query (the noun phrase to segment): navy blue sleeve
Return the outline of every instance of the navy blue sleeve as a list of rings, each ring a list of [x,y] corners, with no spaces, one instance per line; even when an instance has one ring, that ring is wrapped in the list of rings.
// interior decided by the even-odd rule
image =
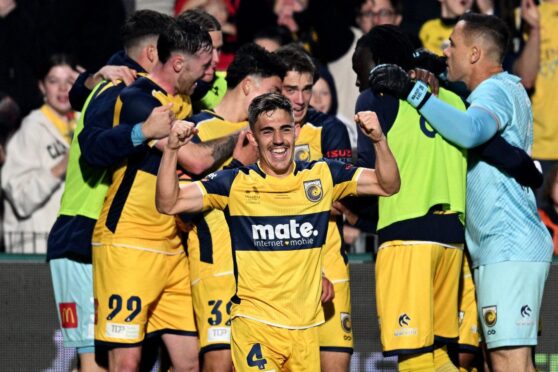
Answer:
[[[352,180],[353,177],[358,168],[350,164],[344,163],[337,160],[333,160],[325,158],[324,160],[327,164],[331,173],[334,186]]]
[[[231,189],[232,184],[239,171],[239,167],[234,169],[229,169],[217,171],[208,175],[203,179],[201,181],[206,190],[208,194],[214,194],[228,197]]]
[[[510,144],[498,133],[487,142],[471,150],[469,154],[478,156],[487,163],[492,165],[511,176],[521,185],[535,189],[540,187],[543,182],[543,175],[536,167],[531,157],[523,150]]]
[[[82,111],[84,105],[91,91],[85,86],[85,82],[89,76],[91,76],[90,72],[84,71],[86,72],[81,73],[76,80],[73,85],[69,93],[69,100],[74,111]]]
[[[326,120],[323,125],[321,142],[322,146],[322,152],[325,158],[339,160],[346,163],[352,162],[352,152],[350,140],[347,128],[340,120],[333,116],[329,116]]]
[[[78,137],[81,150],[85,160],[92,166],[105,168],[115,165],[136,152],[145,150],[146,144],[134,147],[131,138],[131,132],[134,125],[144,121],[149,115],[154,107],[160,105],[155,98],[142,94],[137,94],[133,89],[131,94],[126,94],[125,89],[120,96],[122,100],[122,107],[119,124],[113,127],[114,113],[114,108],[117,97],[122,88],[114,87],[105,91],[91,103],[87,110],[84,122],[84,128]]]

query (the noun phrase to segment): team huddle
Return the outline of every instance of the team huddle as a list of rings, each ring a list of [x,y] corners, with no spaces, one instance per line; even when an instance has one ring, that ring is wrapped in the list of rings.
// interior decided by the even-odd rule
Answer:
[[[552,242],[536,211],[532,187],[538,172],[527,152],[533,139],[529,100],[516,77],[501,71],[506,35],[496,17],[467,14],[457,24],[446,52],[449,81],[463,81],[471,93],[466,102],[448,89],[433,87],[433,74],[418,69],[412,45],[396,27],[378,25],[358,41],[352,60],[360,93],[353,118],[358,128],[358,162],[353,166],[349,133],[341,120],[308,107],[313,86],[319,76],[313,60],[303,49],[289,44],[272,53],[252,43],[239,48],[225,75],[226,90],[214,106],[199,111],[191,98],[200,81],[213,79],[216,53],[221,43],[220,28],[204,12],[190,11],[174,19],[152,11],[137,11],[122,29],[125,49],[108,64],[125,66],[135,74],[129,82],[108,77],[84,74],[74,83],[73,94],[81,99],[81,115],[71,148],[60,214],[50,234],[48,252],[56,300],[61,312],[69,306],[79,320],[77,327],[62,327],[66,346],[78,347],[82,367],[96,368],[95,348],[107,350],[110,371],[139,371],[145,339],[158,336],[165,344],[173,371],[348,371],[353,345],[348,261],[343,242],[343,209],[348,208],[377,228],[380,244],[376,260],[376,294],[383,354],[397,356],[400,371],[472,370],[465,357],[477,351],[483,338],[493,370],[532,370],[531,349],[536,343],[538,319],[552,252]],[[459,364],[450,360],[448,346],[459,345]],[[529,307],[529,319],[516,309]],[[377,212],[369,212],[376,197]]]

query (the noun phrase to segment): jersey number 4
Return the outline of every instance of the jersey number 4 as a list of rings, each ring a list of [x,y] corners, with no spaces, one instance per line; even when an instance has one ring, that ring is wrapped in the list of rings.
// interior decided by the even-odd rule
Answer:
[[[267,362],[267,360],[263,358],[262,352],[261,350],[261,346],[258,342],[252,346],[252,347],[249,352],[246,359],[249,367],[258,367],[259,370],[264,370]]]

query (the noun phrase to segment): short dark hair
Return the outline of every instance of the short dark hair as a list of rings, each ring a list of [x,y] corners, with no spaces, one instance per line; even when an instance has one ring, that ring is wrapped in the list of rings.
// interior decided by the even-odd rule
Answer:
[[[138,44],[143,39],[147,37],[159,36],[173,19],[172,17],[152,10],[145,9],[134,12],[126,21],[121,28],[120,35],[123,45],[125,49],[131,48]]]
[[[72,55],[63,53],[58,53],[50,55],[45,61],[43,61],[37,71],[37,76],[39,80],[44,80],[52,68],[56,66],[62,66],[66,65],[75,70],[77,70],[77,61]]]
[[[170,57],[172,52],[179,51],[192,56],[202,50],[212,52],[212,42],[209,33],[196,23],[182,19],[171,21],[166,29],[160,36],[157,45],[159,58],[162,63],[166,63]]]
[[[182,19],[196,23],[209,32],[217,31],[221,31],[221,25],[216,18],[212,15],[200,9],[190,9],[185,12],[181,13],[177,18],[178,20]]]
[[[242,46],[236,53],[235,58],[229,66],[227,70],[226,79],[228,88],[233,89],[246,77],[250,75],[266,78],[266,77],[277,76],[282,80],[285,74],[285,67],[276,55],[253,43],[249,43]]]
[[[361,37],[357,42],[356,49],[365,48],[371,52],[373,61],[376,65],[383,64],[396,64],[405,70],[409,70],[415,67],[415,63],[413,57],[414,47],[408,36],[398,27],[393,25],[380,25],[374,27],[366,34]]]
[[[280,59],[286,68],[286,72],[293,71],[300,73],[309,73],[312,75],[314,84],[318,80],[319,76],[318,69],[309,54],[300,45],[293,43],[281,47],[274,52]]]
[[[255,125],[258,119],[263,113],[272,112],[276,110],[283,110],[288,113],[291,118],[293,117],[292,110],[292,106],[290,100],[281,94],[279,93],[267,93],[254,98],[249,107],[248,112],[248,119],[251,130],[255,130]]]
[[[466,36],[476,38],[481,37],[485,37],[491,42],[495,49],[496,56],[501,64],[508,50],[510,42],[510,33],[508,28],[503,20],[496,16],[473,13],[466,13],[459,18],[459,21],[464,21],[464,31]]]

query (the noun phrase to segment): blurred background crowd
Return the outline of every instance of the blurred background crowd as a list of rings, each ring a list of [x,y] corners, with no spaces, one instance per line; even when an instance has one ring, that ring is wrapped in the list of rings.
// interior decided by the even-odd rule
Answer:
[[[151,9],[173,16],[190,9],[199,8],[213,15],[222,25],[223,44],[217,70],[224,72],[241,45],[253,41],[271,51],[292,42],[301,43],[320,66],[320,79],[314,84],[311,105],[317,110],[335,115],[348,126],[353,147],[356,147],[356,128],[352,120],[356,100],[359,92],[351,58],[358,38],[376,25],[391,24],[401,27],[411,38],[417,48],[422,47],[441,55],[457,18],[468,11],[495,14],[505,20],[514,38],[503,68],[520,77],[532,100],[534,119],[534,143],[531,155],[540,162],[545,175],[545,183],[538,195],[541,216],[553,234],[558,225],[558,181],[556,175],[558,159],[558,123],[555,118],[555,105],[558,99],[558,1],[511,0],[177,0],[95,0],[0,0],[0,153],[3,219],[0,250],[15,253],[44,253],[46,238],[56,216],[62,191],[68,150],[77,114],[73,111],[68,98],[68,93],[78,73],[84,70],[95,72],[102,68],[113,54],[121,49],[120,29],[128,15],[139,9]],[[56,127],[57,140],[49,149],[53,159],[41,159],[33,154],[38,142],[30,141],[26,131],[40,137],[39,125]],[[346,228],[345,236],[355,251],[370,249],[357,229]]]

